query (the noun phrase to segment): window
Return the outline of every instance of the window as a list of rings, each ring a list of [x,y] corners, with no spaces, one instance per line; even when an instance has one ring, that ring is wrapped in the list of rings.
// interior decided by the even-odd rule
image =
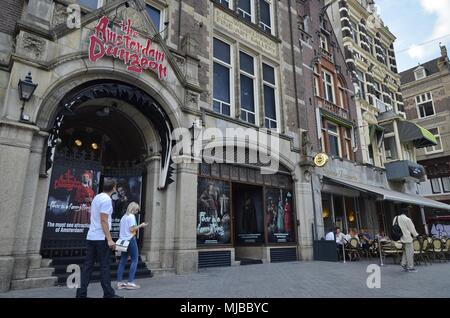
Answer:
[[[443,191],[446,193],[450,193],[450,177],[443,177],[442,180],[443,187]]]
[[[419,118],[423,118],[427,117],[432,116],[435,114],[432,96],[431,92],[430,92],[416,96],[416,101],[418,113]]]
[[[420,80],[426,77],[426,71],[424,67],[420,66],[414,71],[415,78],[416,82],[418,80]]]
[[[273,11],[271,7],[271,2],[270,2],[266,0],[260,0],[259,5],[260,3],[260,26],[265,32],[273,34],[272,33],[272,13]]]
[[[357,23],[352,20],[350,20],[350,24],[352,35],[352,37],[356,44],[358,44],[358,30]]]
[[[227,8],[231,8],[230,5],[231,3],[230,2],[232,1],[228,0],[216,0],[216,2],[222,5]]]
[[[277,121],[276,92],[276,84],[275,69],[268,65],[263,63],[263,83],[265,118],[265,127],[269,129],[278,129]]]
[[[371,36],[367,35],[366,37],[367,39],[367,43],[369,47],[370,53],[372,56],[374,53],[374,49],[373,38]]]
[[[328,150],[330,155],[339,157],[341,156],[340,137],[339,130],[339,126],[336,125],[329,122],[327,122],[326,127],[327,125],[328,142],[329,148]]]
[[[352,141],[352,132],[351,128],[344,128],[344,132],[345,150],[345,154],[344,158],[349,160],[353,160]]]
[[[102,6],[103,4],[103,0],[77,0],[77,3],[82,6],[89,9],[93,10],[98,8]]]
[[[321,49],[327,52],[328,52],[328,42],[327,37],[323,34],[321,34],[320,37],[320,45]]]
[[[255,94],[256,89],[255,88],[256,82],[255,65],[254,58],[246,53],[240,52],[240,87],[241,115],[241,119],[252,124],[255,124],[256,115],[255,110],[255,103],[256,99]]]
[[[385,136],[384,143],[386,159],[388,161],[393,161],[398,159],[398,155],[397,150],[395,136],[388,136],[390,137]]]
[[[357,72],[358,86],[359,89],[358,94],[360,98],[365,99],[366,99],[365,79],[365,74],[358,70],[355,72]]]
[[[157,31],[161,31],[163,29],[162,22],[162,14],[161,10],[151,5],[147,4],[146,7],[147,14],[148,14],[154,25]]]
[[[442,193],[441,184],[441,179],[439,178],[433,178],[435,179],[430,179],[431,187],[432,187],[432,191],[434,194],[441,193]]]
[[[425,153],[428,154],[440,152],[443,150],[442,147],[440,135],[438,126],[437,128],[429,129],[429,131],[436,137],[437,141],[437,144],[438,145],[425,148]]]
[[[232,63],[231,46],[223,41],[214,38],[214,43],[213,54],[214,58],[213,73],[213,108],[215,112],[228,116],[231,116],[232,84]]]
[[[334,103],[334,90],[333,79],[331,74],[325,71],[322,72],[323,85],[324,89],[325,97],[326,100],[332,103]]]
[[[250,22],[254,22],[254,18],[253,14],[254,10],[254,5],[253,0],[238,0],[238,13],[241,17]]]

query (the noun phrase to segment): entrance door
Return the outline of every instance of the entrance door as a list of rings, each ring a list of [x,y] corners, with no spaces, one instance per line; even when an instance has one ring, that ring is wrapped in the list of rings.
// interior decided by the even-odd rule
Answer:
[[[105,105],[80,107],[72,116],[67,116],[61,128],[61,143],[56,149],[49,192],[42,246],[42,255],[47,258],[64,257],[79,257],[84,253],[86,237],[90,221],[90,205],[94,196],[102,191],[102,180],[106,177],[115,178],[118,184],[117,193],[112,197],[114,210],[112,235],[114,240],[118,238],[118,224],[129,203],[136,202],[142,206],[140,218],[144,221],[144,207],[142,195],[143,178],[145,171],[143,161],[146,150],[145,142],[140,132],[126,114],[114,107],[104,106],[114,104],[110,101],[98,100]]]
[[[233,202],[235,237],[235,241],[236,245],[262,245],[264,242],[264,222],[263,191],[262,187],[247,185],[245,184],[233,183]]]

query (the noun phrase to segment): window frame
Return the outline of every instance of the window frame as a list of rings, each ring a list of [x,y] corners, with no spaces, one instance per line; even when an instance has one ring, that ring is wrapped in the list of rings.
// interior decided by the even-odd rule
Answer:
[[[323,98],[327,101],[333,104],[335,104],[336,99],[335,92],[334,81],[333,74],[330,72],[326,70],[322,69],[322,79],[324,90],[324,94]],[[327,85],[328,83],[331,87],[332,91],[332,99],[331,101],[327,98],[329,97],[328,95],[329,93],[327,89]],[[326,82],[326,75],[329,75],[331,82],[329,83]]]
[[[270,19],[271,24],[272,25],[268,26],[261,20],[261,6],[259,2],[259,20],[258,23],[259,26],[263,31],[272,35],[275,35],[275,12],[274,1],[272,0],[259,0],[260,3],[262,1],[263,1],[269,4],[269,9]],[[269,31],[271,32],[267,32],[267,29],[271,30]],[[261,25],[262,23],[263,25],[263,26]]]
[[[442,143],[442,141],[440,133],[440,128],[438,125],[437,127],[429,129],[431,133],[435,136],[438,141],[438,145],[436,146],[425,147],[424,150],[426,155],[432,154],[441,153],[444,151]],[[434,130],[435,128],[437,131],[437,133],[435,134],[430,130]],[[429,151],[428,152],[428,148],[432,148],[434,150]],[[440,149],[436,149],[437,146],[440,146]]]
[[[433,94],[431,90],[430,92],[423,93],[415,96],[416,109],[418,117],[418,118],[422,119],[431,117],[436,116],[436,112],[433,98]],[[433,114],[431,115],[426,115],[426,112],[424,117],[421,116],[421,108],[419,108],[430,101],[433,109]],[[427,96],[430,95],[429,97]]]
[[[237,0],[236,3],[237,14],[242,18],[245,20],[254,24],[256,23],[256,9],[255,0],[247,0],[250,1],[250,8],[251,12],[249,13],[242,9],[239,5],[240,0]],[[245,17],[246,15],[250,16],[250,21]]]
[[[450,177],[448,176],[446,177],[439,178],[441,179],[442,186],[442,189],[443,193],[450,193]],[[449,184],[449,186],[447,189],[445,185],[444,179],[448,180]]]
[[[274,76],[275,84],[268,82],[264,79],[264,72],[262,71],[261,77],[262,81],[263,96],[262,96],[264,111],[264,127],[271,130],[275,130],[279,132],[281,128],[280,118],[279,99],[279,86],[278,71],[278,67],[265,60],[263,60],[261,64],[263,70],[264,64],[272,68],[274,72]],[[271,118],[267,117],[265,111],[266,107],[265,103],[264,88],[265,84],[274,90],[275,110],[276,119],[275,120]],[[276,128],[272,128],[272,124],[268,128],[265,121],[269,121],[269,123],[276,122]]]
[[[338,158],[343,158],[343,153],[341,135],[341,127],[340,125],[336,123],[331,121],[324,117],[322,117],[322,133],[324,137],[322,142],[322,147],[326,152],[328,154],[331,156],[340,157]],[[331,154],[330,136],[337,138],[338,144],[338,150],[337,148],[338,154]],[[336,127],[336,132],[330,130],[329,125],[332,125]]]
[[[397,146],[395,133],[389,133],[384,135],[383,144],[384,157],[387,163],[390,162],[399,160],[399,149],[397,149]],[[392,158],[392,151],[390,158],[387,157],[386,140],[390,139],[393,138],[393,144],[395,148],[396,152],[396,157],[394,158]]]
[[[441,178],[432,178],[428,179],[430,180],[431,189],[433,194],[439,194],[443,193],[443,186]],[[440,186],[439,187],[439,191],[436,190],[434,185],[433,181],[436,180],[438,184],[434,184]]]
[[[79,3],[79,0],[75,0],[74,2],[83,8],[90,10],[95,10],[102,7],[105,3],[104,4],[105,0],[96,0],[97,4],[96,8],[91,8]]]
[[[259,88],[258,79],[259,76],[258,71],[258,57],[245,50],[241,48],[239,51],[239,55],[242,53],[247,55],[251,57],[253,61],[254,74],[247,73],[246,71],[241,69],[241,60],[239,57],[239,84],[240,90],[239,94],[240,106],[240,114],[239,118],[247,123],[252,124],[259,126],[259,108],[256,106],[259,105],[259,93],[258,86]],[[254,97],[253,106],[254,112],[247,110],[242,108],[242,87],[241,76],[245,76],[253,80],[253,89]],[[248,122],[248,115],[249,113],[254,115],[255,119],[254,123]],[[242,112],[246,113],[246,120],[242,119]]]
[[[327,36],[322,33],[320,33],[320,48],[325,51],[328,52],[329,52],[328,49],[329,49],[328,40]],[[324,46],[321,44],[325,44],[325,46]]]
[[[234,65],[236,60],[234,51],[234,47],[232,43],[228,41],[221,37],[214,35],[213,38],[212,66],[213,74],[212,79],[213,83],[212,84],[212,93],[213,103],[212,107],[213,111],[224,116],[232,118],[234,117],[235,109],[234,111],[235,105],[235,72]],[[225,102],[214,98],[214,64],[216,63],[229,69],[229,73],[230,79],[229,85],[230,101],[230,105]],[[214,40],[218,40],[230,46],[230,65],[219,59],[214,56]],[[230,115],[224,114],[223,111],[223,104],[227,104],[230,108]],[[220,103],[220,112],[214,111],[214,102],[216,101]]]
[[[230,9],[232,9],[233,3],[233,1],[231,0],[215,0],[216,3],[223,6],[224,7]],[[222,2],[224,2],[228,3],[228,6],[227,6]]]

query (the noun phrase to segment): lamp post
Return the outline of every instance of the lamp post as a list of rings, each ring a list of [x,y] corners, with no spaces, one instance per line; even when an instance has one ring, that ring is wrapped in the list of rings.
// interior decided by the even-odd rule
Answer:
[[[30,117],[24,113],[25,102],[29,101],[33,95],[36,88],[37,88],[38,84],[33,83],[31,73],[30,71],[24,80],[19,80],[18,84],[20,100],[24,101],[23,102],[21,110],[20,119],[20,121],[28,122],[30,121]]]

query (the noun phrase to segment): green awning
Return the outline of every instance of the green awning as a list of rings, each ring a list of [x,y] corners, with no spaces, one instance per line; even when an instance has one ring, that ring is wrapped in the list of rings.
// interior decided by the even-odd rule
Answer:
[[[437,140],[435,136],[431,132],[424,128],[412,122],[408,121],[402,121],[398,123],[398,128],[401,142],[413,142],[416,148],[423,148],[438,145]]]

